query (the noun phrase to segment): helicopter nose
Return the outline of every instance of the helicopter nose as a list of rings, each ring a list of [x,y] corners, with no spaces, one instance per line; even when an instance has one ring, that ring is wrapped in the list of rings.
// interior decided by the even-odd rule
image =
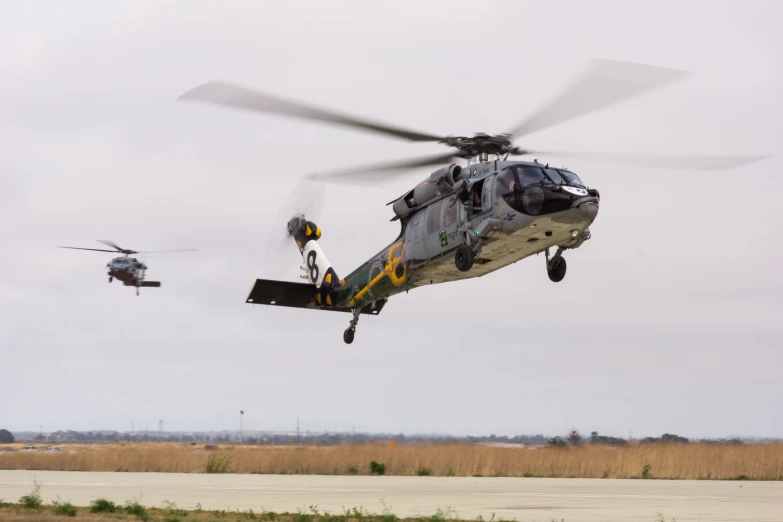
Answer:
[[[578,208],[586,220],[587,220],[591,223],[594,221],[598,214],[599,206],[597,202],[590,201],[581,204]]]

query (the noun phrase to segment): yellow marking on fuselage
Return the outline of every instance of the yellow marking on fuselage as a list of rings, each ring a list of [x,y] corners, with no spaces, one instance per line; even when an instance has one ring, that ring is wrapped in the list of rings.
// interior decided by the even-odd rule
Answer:
[[[353,306],[364,297],[365,294],[380,281],[383,277],[388,275],[393,284],[398,287],[402,285],[407,278],[407,267],[404,267],[404,271],[402,277],[396,277],[396,268],[403,258],[402,251],[400,256],[393,258],[393,253],[398,247],[403,246],[403,240],[391,246],[388,251],[388,258],[384,268],[381,272],[354,296],[349,303],[349,307]]]
[[[320,238],[321,236],[321,231],[320,227],[317,226],[316,229],[316,233],[315,233],[317,238]]]
[[[327,294],[326,299],[326,304],[330,306],[332,305],[332,303],[331,296]]]
[[[497,217],[505,207],[506,206],[506,202],[504,200],[503,202],[500,206],[496,212]]]
[[[332,280],[332,274],[328,272],[324,279],[324,282],[328,284],[331,284]]]
[[[306,227],[306,236],[310,236],[312,231],[309,225],[309,223]]]

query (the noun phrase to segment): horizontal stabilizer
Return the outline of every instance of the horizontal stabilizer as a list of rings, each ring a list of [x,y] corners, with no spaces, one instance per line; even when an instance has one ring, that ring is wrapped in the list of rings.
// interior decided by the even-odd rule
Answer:
[[[315,300],[317,288],[314,284],[257,279],[247,298],[245,303],[323,310],[350,312],[351,310],[347,308],[316,307]],[[379,314],[385,304],[383,299],[365,306],[361,311],[362,314],[370,314],[375,315]]]
[[[143,281],[141,286],[144,287],[159,287],[161,286],[161,282],[157,281]]]

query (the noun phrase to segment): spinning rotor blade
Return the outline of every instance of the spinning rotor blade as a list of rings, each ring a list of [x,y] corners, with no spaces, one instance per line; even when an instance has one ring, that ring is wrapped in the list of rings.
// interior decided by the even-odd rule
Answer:
[[[250,110],[291,116],[352,127],[377,132],[412,141],[441,141],[441,137],[407,130],[380,123],[360,119],[352,116],[344,115],[292,101],[282,99],[230,83],[219,81],[212,81],[195,88],[180,96],[179,100],[192,100]]]
[[[323,208],[325,186],[320,181],[320,176],[312,175],[301,180],[288,195],[282,204],[274,221],[266,247],[264,265],[268,277],[281,278],[292,265],[301,264],[301,258],[296,248],[295,241],[288,235],[287,224],[293,217],[303,215],[309,220],[317,223]]]
[[[582,159],[622,165],[651,168],[680,169],[711,171],[725,170],[753,163],[767,158],[767,156],[735,155],[720,156],[716,155],[665,155],[618,153],[595,153],[551,151],[535,151],[536,154],[558,157]],[[526,152],[527,155],[534,152]]]
[[[328,182],[351,184],[366,184],[373,185],[388,178],[408,174],[407,172],[389,172],[391,171],[414,168],[423,166],[440,165],[444,163],[458,158],[454,152],[450,153],[416,159],[399,161],[354,168],[317,175],[317,179]]]
[[[127,250],[120,247],[113,242],[112,241],[104,240],[96,240],[96,241],[116,249],[118,251],[123,253]]]
[[[581,76],[559,95],[509,132],[512,138],[524,136],[587,114],[642,94],[683,78],[687,74],[680,70],[627,62],[607,60],[598,60],[593,63],[593,67]]]
[[[115,250],[97,249],[89,248],[75,247],[61,246],[57,246],[58,248],[83,250],[94,251],[104,252],[117,253]]]
[[[194,252],[198,250],[196,249],[176,249],[172,250],[166,250],[144,251],[140,251],[135,253],[145,253],[143,254],[152,253],[163,253],[184,252]]]

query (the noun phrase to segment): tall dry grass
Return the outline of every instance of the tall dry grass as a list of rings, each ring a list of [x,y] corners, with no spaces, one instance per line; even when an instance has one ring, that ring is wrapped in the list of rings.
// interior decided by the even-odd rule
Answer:
[[[783,480],[783,443],[729,445],[705,444],[644,444],[619,448],[591,445],[575,448],[509,448],[462,444],[446,445],[392,446],[384,444],[349,445],[329,447],[289,446],[221,446],[215,451],[185,444],[165,443],[135,443],[128,444],[64,446],[61,453],[27,452],[19,451],[0,453],[0,469],[96,471],[181,472],[205,472],[209,455],[230,456],[229,471],[235,473],[292,474],[369,474],[369,464],[372,460],[385,464],[387,475],[414,475],[425,469],[435,476],[519,476],[594,478],[639,478],[645,465],[650,465],[649,478],[690,479],[732,479],[742,476],[758,480]]]

